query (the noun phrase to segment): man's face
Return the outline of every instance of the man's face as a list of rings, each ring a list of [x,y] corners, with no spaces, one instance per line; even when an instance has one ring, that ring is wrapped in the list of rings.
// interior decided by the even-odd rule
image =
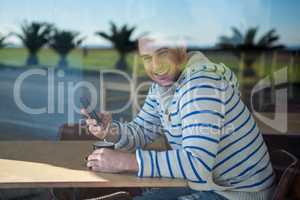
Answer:
[[[143,43],[141,41],[139,45],[140,54],[143,60],[146,73],[151,79],[157,83],[162,86],[169,86],[171,85],[175,82],[179,75],[181,70],[180,71],[180,66],[178,62],[178,58],[176,58],[178,50],[164,47],[155,47],[151,41]]]

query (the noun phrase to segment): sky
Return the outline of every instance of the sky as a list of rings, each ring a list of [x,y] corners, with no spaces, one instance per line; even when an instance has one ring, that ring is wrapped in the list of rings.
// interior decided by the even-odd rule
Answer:
[[[231,35],[231,27],[234,26],[243,31],[252,26],[258,26],[259,30],[258,34],[261,35],[272,28],[275,28],[281,37],[280,42],[288,46],[296,46],[300,45],[300,0],[42,0],[0,0],[0,33],[5,34],[12,32],[18,32],[20,24],[26,20],[29,22],[34,21],[44,21],[53,23],[59,28],[70,30],[78,31],[87,38],[82,45],[109,45],[109,42],[95,35],[95,31],[109,31],[109,22],[112,21],[119,25],[126,24],[137,27],[134,36],[137,37],[146,31],[149,35],[153,35],[170,38],[182,38],[189,44],[199,46],[214,46],[221,35]],[[11,37],[8,39],[15,44],[21,43],[17,38]]]

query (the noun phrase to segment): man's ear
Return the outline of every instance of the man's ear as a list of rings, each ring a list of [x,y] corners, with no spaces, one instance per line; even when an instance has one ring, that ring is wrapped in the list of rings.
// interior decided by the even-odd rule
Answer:
[[[179,65],[181,65],[185,63],[187,59],[187,55],[186,48],[184,48],[178,47],[180,48],[176,48],[177,60]]]

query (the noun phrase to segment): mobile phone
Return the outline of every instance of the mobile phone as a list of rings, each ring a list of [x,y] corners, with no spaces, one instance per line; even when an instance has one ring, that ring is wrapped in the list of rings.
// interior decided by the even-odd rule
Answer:
[[[101,120],[94,110],[89,110],[88,108],[90,104],[90,102],[88,98],[84,97],[80,97],[80,101],[82,106],[86,109],[88,113],[91,118],[96,120],[98,124],[101,124]]]

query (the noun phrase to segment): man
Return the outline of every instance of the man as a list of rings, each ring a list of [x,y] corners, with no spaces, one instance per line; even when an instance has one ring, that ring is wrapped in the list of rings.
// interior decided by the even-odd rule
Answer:
[[[162,44],[152,39],[143,38],[139,42],[139,52],[143,59],[146,73],[154,82],[149,91],[143,107],[135,119],[129,123],[112,122],[111,115],[107,113],[99,113],[104,121],[100,127],[95,120],[87,119],[88,128],[91,133],[98,137],[115,143],[116,149],[135,151],[135,154],[106,149],[96,150],[89,156],[87,166],[96,171],[109,172],[133,172],[142,177],[163,177],[180,178],[188,180],[189,188],[174,189],[170,188],[164,189],[153,189],[144,193],[143,197],[136,197],[136,199],[231,199],[267,199],[271,198],[274,182],[274,175],[267,148],[263,140],[261,133],[248,109],[241,100],[236,77],[231,70],[222,64],[215,64],[211,62],[200,52],[187,53],[184,47],[167,44]],[[162,134],[165,134],[172,149],[162,152],[141,150],[145,145],[151,143]],[[82,113],[86,115],[86,111],[82,109]]]

